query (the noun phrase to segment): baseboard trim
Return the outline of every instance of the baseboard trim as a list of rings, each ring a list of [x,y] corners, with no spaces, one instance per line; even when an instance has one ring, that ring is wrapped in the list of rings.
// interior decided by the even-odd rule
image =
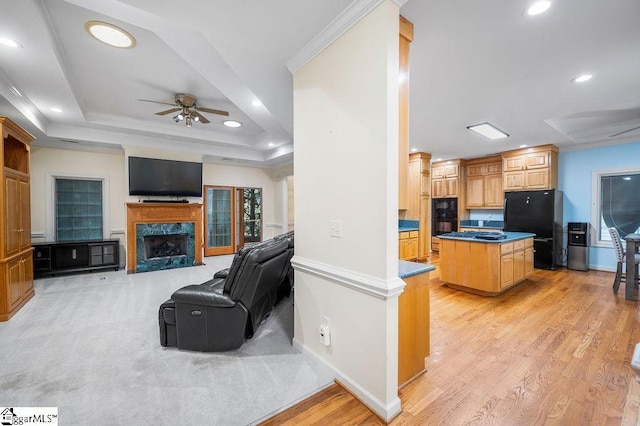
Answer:
[[[335,366],[302,344],[294,337],[293,341],[293,345],[298,351],[316,359],[333,371],[336,376],[336,382],[346,389],[350,393],[359,400],[384,421],[389,422],[394,418],[401,413],[401,401],[397,395],[390,403],[386,404],[377,398],[361,386],[355,381]]]
[[[399,296],[403,291],[406,283],[401,279],[397,277],[387,280],[377,278],[331,265],[294,255],[290,262],[296,271],[302,272],[326,279],[352,289],[378,298],[383,300]]]

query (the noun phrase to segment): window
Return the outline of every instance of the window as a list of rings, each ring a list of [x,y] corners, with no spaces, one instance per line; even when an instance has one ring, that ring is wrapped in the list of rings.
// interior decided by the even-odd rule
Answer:
[[[262,191],[258,188],[243,188],[243,208],[244,214],[243,218],[244,228],[244,242],[257,242],[261,241],[262,235]]]
[[[57,241],[81,241],[103,239],[103,185],[101,180],[55,178],[55,235]]]
[[[597,238],[596,245],[601,242],[610,242],[610,237],[608,231],[608,227],[616,227],[623,238],[628,234],[640,232],[640,170],[621,170],[609,172],[600,172],[594,173],[595,186],[597,190],[592,216],[592,223],[597,225]]]

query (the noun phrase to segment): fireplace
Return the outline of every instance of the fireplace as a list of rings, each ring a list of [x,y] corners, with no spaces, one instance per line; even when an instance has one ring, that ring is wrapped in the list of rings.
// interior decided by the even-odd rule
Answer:
[[[194,266],[202,264],[202,204],[193,204],[127,203],[127,272],[135,273]]]
[[[161,258],[166,257],[183,256],[187,256],[187,246],[189,239],[187,234],[173,234],[169,235],[159,235],[145,236],[143,242],[145,259]]]

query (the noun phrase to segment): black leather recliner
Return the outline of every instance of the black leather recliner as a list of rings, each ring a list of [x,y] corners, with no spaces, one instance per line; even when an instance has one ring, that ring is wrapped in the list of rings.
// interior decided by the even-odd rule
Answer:
[[[161,305],[159,311],[160,341],[162,346],[197,351],[221,351],[235,349],[241,346],[245,339],[251,338],[261,322],[270,312],[276,302],[280,280],[289,260],[289,242],[285,239],[279,240],[273,239],[239,250],[235,257],[225,277],[215,277],[211,280],[199,285],[189,285],[174,292],[170,299]]]

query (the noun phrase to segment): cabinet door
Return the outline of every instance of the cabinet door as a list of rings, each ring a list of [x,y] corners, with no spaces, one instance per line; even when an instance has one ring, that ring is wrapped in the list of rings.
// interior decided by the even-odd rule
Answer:
[[[432,179],[440,179],[445,177],[445,168],[442,166],[434,166],[431,171]]]
[[[20,302],[22,299],[22,282],[21,277],[23,274],[22,270],[24,266],[21,258],[17,258],[7,264],[7,276],[6,276],[8,304],[8,312],[12,311]]]
[[[23,256],[21,262],[21,274],[20,281],[21,279],[22,298],[27,297],[33,290],[33,261],[31,252],[29,252]]]
[[[518,172],[508,172],[503,174],[503,191],[515,190],[519,190],[525,188],[525,178],[523,170]]]
[[[513,157],[509,157],[503,158],[503,170],[504,172],[524,170],[526,166],[526,157],[522,156],[515,156]]]
[[[15,212],[20,222],[19,243],[19,248],[21,251],[31,247],[31,229],[30,206],[30,184],[28,178],[20,177],[18,183],[19,201],[20,199],[19,210]]]
[[[524,259],[525,277],[528,277],[532,275],[534,271],[534,251],[532,246],[530,246],[525,248],[524,255]],[[532,241],[531,239],[531,243],[532,245]]]
[[[542,169],[540,170],[527,170],[525,174],[525,185],[527,189],[545,189],[549,188],[549,169]]]
[[[442,198],[447,197],[445,180],[443,179],[433,179],[432,182],[432,197],[435,198]]]
[[[524,280],[525,276],[525,257],[524,250],[520,250],[515,252],[514,251],[513,260],[513,282],[516,283]]]
[[[4,214],[6,219],[5,224],[5,233],[6,237],[5,246],[5,258],[20,252],[20,231],[21,227],[20,210],[21,207],[19,191],[19,177],[8,174],[5,177],[5,209]]]
[[[484,205],[485,192],[484,189],[484,176],[480,175],[479,176],[467,176],[466,192],[467,202],[466,204],[468,208],[473,207],[483,207]]]
[[[444,180],[446,197],[457,197],[458,195],[458,185],[459,179],[456,177],[452,178],[447,178]]]
[[[549,152],[544,152],[542,153],[528,154],[526,158],[525,165],[526,169],[530,169],[547,168],[549,167]]]
[[[514,257],[513,253],[509,253],[501,256],[501,268],[500,266],[501,273],[501,277],[500,288],[503,289],[513,284],[514,282]]]
[[[484,181],[484,206],[487,207],[502,208],[504,199],[503,184],[503,179],[501,174],[494,174],[485,176]]]
[[[485,174],[486,172],[486,165],[484,164],[469,164],[471,165],[467,165],[466,172],[467,170],[467,177],[474,176],[481,176]]]

